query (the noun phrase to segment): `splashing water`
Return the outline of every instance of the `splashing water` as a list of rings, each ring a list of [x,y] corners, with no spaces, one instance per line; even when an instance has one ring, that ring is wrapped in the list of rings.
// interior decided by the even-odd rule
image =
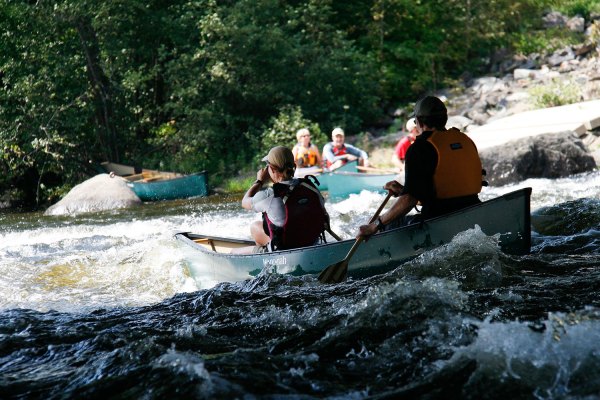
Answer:
[[[483,189],[483,200],[523,187],[533,186],[532,203],[533,247],[530,255],[519,257],[500,252],[497,238],[487,236],[476,226],[457,235],[450,243],[425,253],[387,273],[334,285],[320,285],[314,276],[292,277],[263,272],[255,279],[199,290],[187,273],[187,261],[172,234],[177,231],[208,232],[217,236],[249,238],[248,224],[261,216],[241,210],[238,197],[212,196],[208,198],[150,204],[134,209],[68,217],[45,217],[36,213],[0,215],[0,394],[5,398],[123,397],[132,398],[397,398],[597,398],[600,391],[599,344],[600,240],[600,172],[556,180],[529,180],[513,186]],[[385,196],[365,191],[340,202],[327,202],[335,233],[352,239],[359,224],[367,221]]]

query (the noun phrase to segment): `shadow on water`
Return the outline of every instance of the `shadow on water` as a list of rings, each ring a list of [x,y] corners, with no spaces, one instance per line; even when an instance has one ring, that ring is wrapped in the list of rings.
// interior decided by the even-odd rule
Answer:
[[[233,398],[251,394],[260,397],[296,396],[303,398],[339,396],[355,398],[408,398],[412,396],[476,398],[485,397],[491,384],[495,394],[527,399],[540,387],[553,393],[551,378],[566,374],[573,379],[581,379],[582,369],[572,365],[571,358],[582,356],[587,366],[600,364],[594,341],[600,333],[600,311],[588,307],[596,303],[599,286],[598,261],[574,260],[566,267],[557,259],[539,259],[535,256],[509,257],[497,251],[494,265],[501,265],[501,274],[489,280],[485,258],[475,253],[468,255],[469,240],[442,247],[437,255],[422,256],[386,274],[336,285],[320,285],[313,276],[296,277],[266,274],[245,282],[220,284],[212,289],[177,295],[158,304],[144,307],[98,310],[87,314],[45,313],[23,310],[5,311],[0,318],[1,347],[0,385],[7,397],[48,398],[81,397],[142,397]],[[584,394],[590,383],[569,384],[570,393]],[[472,268],[470,273],[457,273],[458,253],[464,266]],[[575,355],[568,354],[579,335],[584,341]],[[534,351],[540,343],[546,343],[547,356]],[[590,329],[598,333],[587,339],[583,332]],[[593,373],[591,378],[600,381],[600,373]]]

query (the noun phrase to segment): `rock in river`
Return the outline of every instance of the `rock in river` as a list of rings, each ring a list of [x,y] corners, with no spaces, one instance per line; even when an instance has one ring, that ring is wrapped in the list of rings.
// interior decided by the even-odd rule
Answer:
[[[126,184],[125,180],[119,177],[112,178],[107,174],[99,174],[77,185],[63,198],[58,202],[47,209],[44,215],[67,215],[116,209],[129,207],[142,204],[141,200],[134,193]]]

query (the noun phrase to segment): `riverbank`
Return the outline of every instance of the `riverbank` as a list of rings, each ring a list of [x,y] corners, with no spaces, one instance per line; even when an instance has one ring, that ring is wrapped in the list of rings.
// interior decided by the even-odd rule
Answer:
[[[482,127],[508,117],[529,111],[600,99],[600,16],[593,16],[588,22],[582,18],[567,19],[559,13],[551,13],[546,16],[548,29],[563,26],[574,31],[585,32],[583,42],[565,46],[543,54],[535,53],[527,55],[498,53],[498,57],[491,63],[489,74],[478,77],[467,76],[455,85],[439,91],[433,94],[443,99],[447,106],[449,114],[448,126],[454,126],[468,133],[476,131]],[[392,167],[391,158],[394,144],[405,134],[403,128],[412,111],[411,105],[395,111],[391,126],[399,127],[396,131],[384,132],[375,130],[368,132],[363,139],[353,138],[357,142],[369,150],[372,163],[383,168]],[[600,164],[600,120],[594,120],[587,130],[576,133],[599,166]]]

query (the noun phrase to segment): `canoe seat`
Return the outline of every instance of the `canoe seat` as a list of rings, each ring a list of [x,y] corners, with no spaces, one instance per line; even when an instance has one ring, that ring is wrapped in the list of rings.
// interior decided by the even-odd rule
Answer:
[[[201,244],[208,244],[210,245],[212,250],[216,252],[216,248],[215,248],[213,240],[209,238],[199,238],[192,240],[196,243]]]
[[[156,175],[154,176],[153,176],[146,178],[143,179],[144,182],[149,182],[153,181],[160,180],[164,179],[164,176],[160,175]]]

